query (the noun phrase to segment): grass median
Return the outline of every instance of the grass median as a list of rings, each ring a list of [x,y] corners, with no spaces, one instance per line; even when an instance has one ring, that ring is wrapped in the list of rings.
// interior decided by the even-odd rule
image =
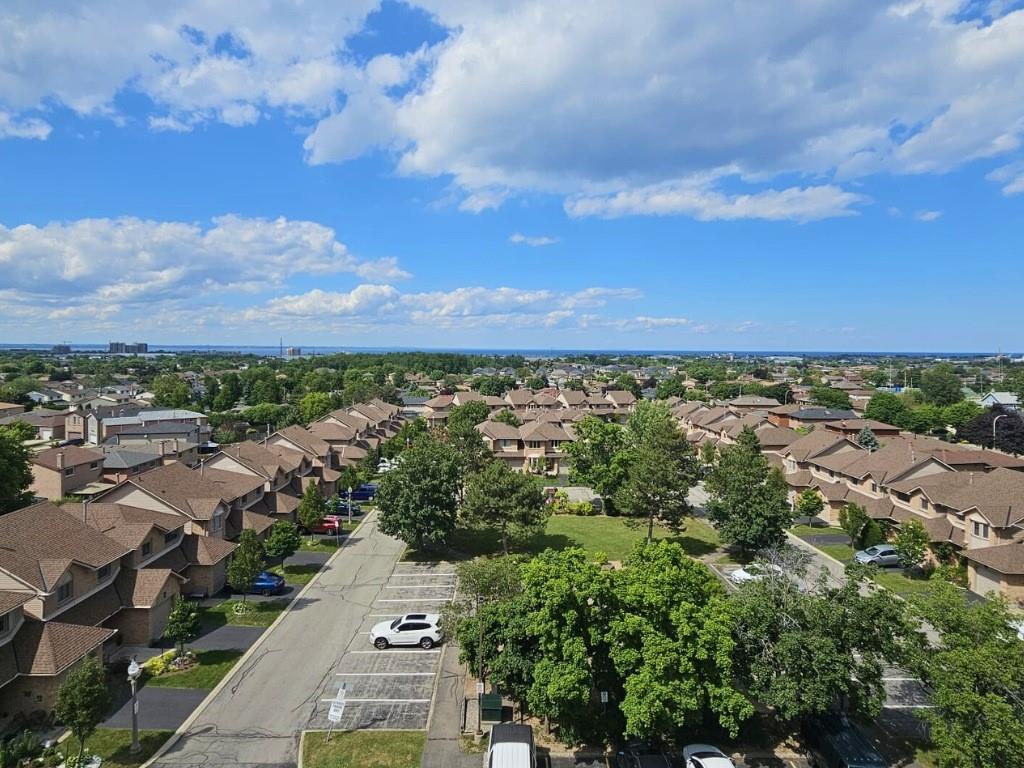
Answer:
[[[201,621],[204,632],[224,625],[258,627],[269,627],[287,606],[289,601],[284,599],[270,600],[249,600],[245,602],[245,609],[243,613],[237,613],[242,602],[238,599],[231,599],[210,607],[200,608]]]
[[[243,650],[208,650],[196,652],[197,665],[179,672],[169,672],[147,679],[146,685],[152,687],[211,689],[232,669],[237,661],[243,654]]]
[[[337,768],[341,766],[348,768],[419,768],[426,737],[425,731],[372,731],[334,732],[327,742],[327,732],[310,731],[305,734],[303,745],[303,765],[307,768]]]
[[[135,768],[148,760],[167,740],[173,732],[162,730],[140,730],[139,735],[141,750],[138,754],[131,754],[131,729],[98,728],[86,741],[86,754],[91,755],[95,754],[101,756],[103,768]],[[59,746],[62,754],[66,751],[69,756],[78,756],[79,743],[75,736],[71,736]]]

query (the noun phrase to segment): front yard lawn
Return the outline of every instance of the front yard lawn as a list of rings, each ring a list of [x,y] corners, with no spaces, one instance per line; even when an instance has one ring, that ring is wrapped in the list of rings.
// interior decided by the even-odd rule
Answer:
[[[905,575],[901,570],[891,569],[879,569],[873,576],[874,582],[904,597],[922,593],[929,589],[930,580],[924,577],[914,578]]]
[[[326,741],[327,733],[320,731],[309,731],[305,733],[302,764],[308,768],[411,768],[419,768],[426,737],[425,731],[373,731],[333,732],[330,741]]]
[[[299,551],[312,552],[332,553],[344,543],[346,539],[346,535],[352,532],[359,524],[362,518],[353,519],[353,523],[348,523],[347,520],[342,523],[342,531],[344,535],[337,537],[333,536],[319,535],[315,536],[312,542],[307,534],[302,537],[302,543]]]
[[[230,599],[211,607],[204,607],[200,609],[201,620],[204,631],[226,625],[260,627],[269,627],[277,617],[288,605],[288,601],[283,599],[262,601],[250,600],[245,603],[247,611],[240,615],[235,613],[235,606],[241,604],[242,600]]]
[[[271,567],[268,570],[284,577],[286,583],[298,586],[304,586],[309,583],[322,568],[321,564],[305,564],[293,565],[285,564]]]
[[[237,661],[244,653],[240,650],[209,650],[195,652],[199,663],[191,668],[180,672],[167,672],[159,676],[148,679],[146,685],[156,687],[205,689],[212,689],[233,667]]]
[[[544,533],[513,550],[533,555],[550,548],[558,550],[579,546],[591,553],[601,552],[610,560],[624,560],[638,542],[646,540],[646,520],[620,517],[557,515],[550,518]],[[709,524],[702,520],[691,518],[686,521],[684,530],[677,534],[661,526],[656,526],[654,530],[655,539],[666,538],[680,544],[688,554],[695,557],[713,552],[721,544],[717,534]],[[501,550],[500,537],[495,532],[460,528],[456,530],[449,542],[452,552],[446,556],[471,558],[480,555],[494,554]],[[438,558],[438,553],[409,550],[404,557],[408,560],[432,560]]]
[[[100,728],[86,740],[86,754],[95,754],[101,757],[104,768],[135,768],[148,760],[167,740],[174,732],[161,730],[140,730],[139,735],[141,750],[136,756],[130,753],[131,729],[118,729]],[[59,745],[62,754],[67,750],[67,755],[78,756],[79,743],[73,735]]]

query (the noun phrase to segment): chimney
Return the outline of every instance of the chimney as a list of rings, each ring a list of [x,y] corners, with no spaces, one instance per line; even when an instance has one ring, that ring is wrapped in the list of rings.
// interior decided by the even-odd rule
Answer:
[[[200,471],[201,477],[204,476],[205,462],[201,462],[200,465]]]
[[[56,457],[56,461],[58,470],[63,470],[65,461],[64,452],[59,450]]]
[[[89,498],[83,501],[83,522],[88,523],[88,509],[90,502]]]

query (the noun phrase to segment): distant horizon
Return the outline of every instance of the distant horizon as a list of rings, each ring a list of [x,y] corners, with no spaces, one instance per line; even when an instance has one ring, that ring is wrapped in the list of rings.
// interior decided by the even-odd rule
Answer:
[[[1016,351],[990,350],[860,350],[846,349],[824,350],[802,349],[692,349],[611,347],[607,348],[531,347],[449,347],[380,345],[375,346],[287,343],[283,349],[296,348],[302,350],[302,354],[294,357],[352,352],[359,353],[425,352],[485,355],[564,356],[595,354],[612,355],[673,355],[677,356],[726,355],[829,357],[836,356],[891,357],[1021,357],[1024,353]],[[191,352],[236,352],[241,354],[280,355],[280,345],[215,344],[168,344],[137,340],[148,345],[149,351],[143,354]],[[49,352],[54,346],[65,344],[71,347],[73,352],[104,352],[109,342],[63,342],[48,342],[0,343],[0,351],[22,351]]]

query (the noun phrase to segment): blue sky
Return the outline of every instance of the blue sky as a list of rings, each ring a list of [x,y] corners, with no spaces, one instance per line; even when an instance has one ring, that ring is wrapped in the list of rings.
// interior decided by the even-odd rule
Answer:
[[[30,2],[6,4],[0,16],[0,339],[9,342],[148,340],[154,343],[288,343],[312,345],[545,348],[943,350],[1024,350],[1024,324],[1012,295],[1024,237],[1024,12],[1016,2],[797,2],[778,7],[712,2],[653,2],[635,10],[616,3],[582,16],[558,3],[434,1],[411,5],[367,1],[278,3],[271,11],[192,0],[175,5],[98,1],[46,15]]]

